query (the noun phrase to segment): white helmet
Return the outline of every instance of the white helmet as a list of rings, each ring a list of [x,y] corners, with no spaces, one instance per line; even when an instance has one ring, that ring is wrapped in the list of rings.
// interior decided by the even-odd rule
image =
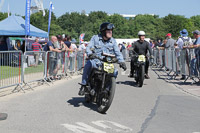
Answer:
[[[139,31],[138,34],[138,36],[145,36],[145,32],[143,31]]]

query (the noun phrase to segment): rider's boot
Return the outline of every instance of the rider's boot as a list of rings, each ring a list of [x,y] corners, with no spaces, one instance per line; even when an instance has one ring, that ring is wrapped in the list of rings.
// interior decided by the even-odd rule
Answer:
[[[150,78],[148,74],[145,74],[145,79],[150,79]]]
[[[78,95],[83,96],[85,93],[86,85],[80,84],[81,86],[80,91],[79,89]]]

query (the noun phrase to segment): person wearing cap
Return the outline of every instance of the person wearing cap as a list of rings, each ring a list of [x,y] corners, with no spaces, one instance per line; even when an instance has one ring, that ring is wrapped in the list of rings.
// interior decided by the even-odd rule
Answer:
[[[188,47],[191,48],[195,48],[195,57],[196,58],[192,59],[190,66],[191,72],[192,75],[196,75],[197,76],[198,74],[197,69],[200,73],[200,31],[198,30],[196,30],[192,32],[194,36],[195,40],[196,39],[194,43]]]
[[[172,39],[172,37],[171,33],[168,33],[166,36],[167,42],[165,46],[165,48],[169,48],[173,49],[174,47],[175,41],[176,40]]]
[[[112,23],[107,22],[100,24],[100,34],[96,35],[94,35],[91,39],[89,44],[86,48],[86,53],[89,58],[89,59],[86,63],[84,68],[83,73],[82,79],[81,86],[80,90],[78,94],[80,95],[84,95],[87,84],[89,77],[90,74],[92,70],[93,69],[101,67],[103,64],[103,62],[96,58],[102,58],[102,53],[113,54],[115,55],[118,60],[118,62],[123,69],[126,70],[126,65],[122,55],[119,50],[116,40],[112,37],[114,26]],[[118,73],[116,69],[115,68],[114,73],[114,75],[116,78]]]
[[[187,49],[189,45],[192,44],[192,41],[190,37],[188,37],[188,31],[186,29],[182,29],[184,30],[180,31],[180,35],[181,35],[178,39],[176,43],[177,47],[176,48],[177,55],[179,66],[181,70],[182,76],[180,79],[181,80],[185,80],[186,77],[184,73],[186,72],[185,63],[186,65],[186,60],[188,60],[188,56],[186,54],[186,47]],[[187,65],[189,65],[188,63]]]

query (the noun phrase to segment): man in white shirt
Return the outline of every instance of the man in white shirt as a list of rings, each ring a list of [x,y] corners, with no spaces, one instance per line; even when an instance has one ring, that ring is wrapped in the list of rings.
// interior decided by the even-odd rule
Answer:
[[[186,76],[185,78],[186,67],[184,66],[188,65],[189,68],[189,64],[187,63],[188,59],[187,59],[188,57],[186,55],[186,47],[187,49],[189,45],[192,44],[192,41],[190,37],[188,37],[188,33],[186,29],[182,29],[184,30],[180,31],[181,38],[180,36],[176,43],[178,48],[177,53],[178,58],[179,66],[181,70],[182,76],[181,80],[185,80]]]

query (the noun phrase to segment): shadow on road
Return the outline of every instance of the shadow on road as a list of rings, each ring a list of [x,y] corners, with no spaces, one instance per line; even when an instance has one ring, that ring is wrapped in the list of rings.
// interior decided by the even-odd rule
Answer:
[[[97,105],[92,103],[87,103],[85,102],[85,98],[83,97],[72,97],[72,99],[68,100],[67,103],[69,103],[69,104],[74,106],[75,107],[79,107],[83,105],[84,106],[92,110],[97,111]]]
[[[137,85],[135,81],[119,81],[115,83],[117,84],[121,84],[130,86],[137,87]],[[146,85],[145,83],[144,85]]]

